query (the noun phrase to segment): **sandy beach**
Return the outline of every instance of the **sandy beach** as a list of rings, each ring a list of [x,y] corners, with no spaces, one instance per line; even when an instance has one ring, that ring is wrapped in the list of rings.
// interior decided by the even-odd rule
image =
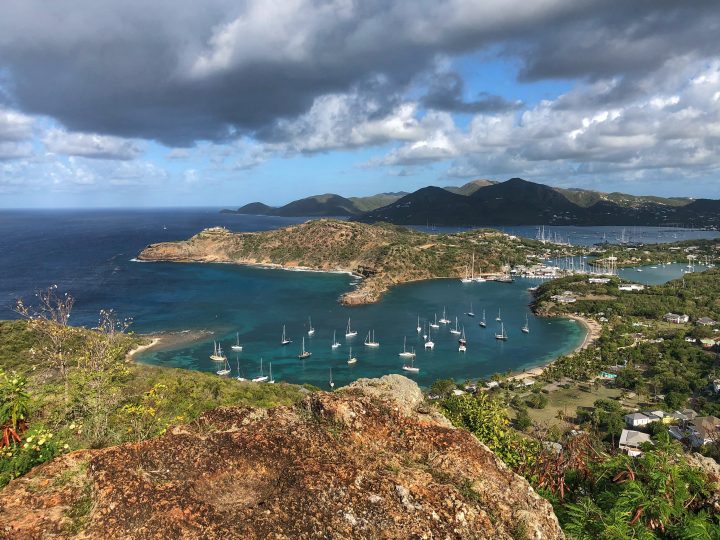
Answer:
[[[138,354],[152,349],[161,350],[169,349],[195,342],[213,334],[213,332],[205,330],[189,330],[178,332],[167,332],[143,335],[141,336],[151,340],[150,342],[136,347],[127,354],[126,361],[133,361],[133,358]]]

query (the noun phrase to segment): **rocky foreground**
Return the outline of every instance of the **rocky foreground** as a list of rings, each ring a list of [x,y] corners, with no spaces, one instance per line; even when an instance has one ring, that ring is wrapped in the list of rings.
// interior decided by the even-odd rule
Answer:
[[[341,301],[346,304],[364,304],[376,302],[389,287],[397,284],[432,278],[462,277],[469,271],[473,254],[475,254],[475,274],[498,272],[502,263],[526,262],[526,254],[538,254],[539,246],[535,243],[506,235],[497,231],[476,231],[447,235],[430,235],[391,225],[374,225],[326,219],[322,219],[280,229],[256,233],[234,233],[222,228],[207,229],[187,240],[150,244],[137,257],[142,261],[197,262],[217,262],[253,265],[276,266],[289,269],[305,268],[314,270],[350,272],[364,278],[358,287],[342,296]]]
[[[314,393],[295,406],[264,410],[238,407],[214,409],[192,424],[176,428],[159,438],[100,450],[79,451],[57,459],[10,483],[0,494],[0,536],[10,538],[172,538],[243,539],[382,538],[563,539],[563,535],[549,503],[537,495],[526,481],[512,472],[470,433],[455,429],[430,410],[423,411],[422,394],[415,383],[397,374],[378,379],[362,380],[336,393]]]

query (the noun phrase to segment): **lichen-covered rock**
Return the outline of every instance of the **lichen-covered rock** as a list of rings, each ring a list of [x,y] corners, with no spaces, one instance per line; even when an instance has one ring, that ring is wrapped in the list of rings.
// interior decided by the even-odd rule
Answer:
[[[417,385],[402,376],[393,376],[375,380],[363,380],[340,392],[312,394],[296,406],[274,408],[261,415],[251,408],[228,407],[212,410],[193,423],[146,442],[84,452],[60,458],[11,483],[0,494],[0,533],[15,539],[68,537],[77,532],[85,538],[184,538],[230,539],[395,538],[554,539],[563,537],[550,505],[535,493],[526,481],[513,473],[469,433],[416,415],[422,399]],[[71,475],[67,474],[80,458],[87,465]],[[56,479],[69,477],[74,480],[61,483]],[[86,509],[80,517],[72,509]]]

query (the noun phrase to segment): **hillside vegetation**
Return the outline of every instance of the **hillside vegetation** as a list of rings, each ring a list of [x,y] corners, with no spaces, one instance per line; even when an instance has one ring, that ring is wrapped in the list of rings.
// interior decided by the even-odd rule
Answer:
[[[359,287],[343,296],[342,301],[349,304],[374,303],[392,285],[421,279],[460,277],[468,272],[474,252],[476,273],[494,273],[500,271],[502,264],[525,263],[527,255],[539,253],[542,247],[538,242],[520,239],[496,231],[482,230],[453,234],[431,235],[387,224],[370,225],[360,223],[323,219],[281,229],[257,233],[232,233],[224,229],[208,229],[185,241],[152,244],[141,252],[137,258],[146,261],[200,262],[226,262],[257,265],[277,265],[289,268],[303,267],[318,270],[351,272],[366,277]]]

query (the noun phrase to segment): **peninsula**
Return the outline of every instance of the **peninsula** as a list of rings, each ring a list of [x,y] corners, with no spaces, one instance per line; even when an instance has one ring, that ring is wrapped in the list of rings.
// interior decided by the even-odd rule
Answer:
[[[198,262],[226,263],[324,271],[347,272],[364,278],[357,288],[341,296],[341,302],[348,305],[375,303],[390,286],[413,281],[437,278],[460,278],[472,273],[474,260],[474,275],[497,275],[505,271],[506,266],[525,263],[528,256],[539,255],[548,249],[539,242],[523,239],[492,230],[476,230],[453,234],[427,234],[402,227],[385,224],[374,225],[330,219],[322,219],[271,231],[252,233],[234,233],[222,228],[207,229],[187,240],[151,244],[137,256],[140,261]]]

